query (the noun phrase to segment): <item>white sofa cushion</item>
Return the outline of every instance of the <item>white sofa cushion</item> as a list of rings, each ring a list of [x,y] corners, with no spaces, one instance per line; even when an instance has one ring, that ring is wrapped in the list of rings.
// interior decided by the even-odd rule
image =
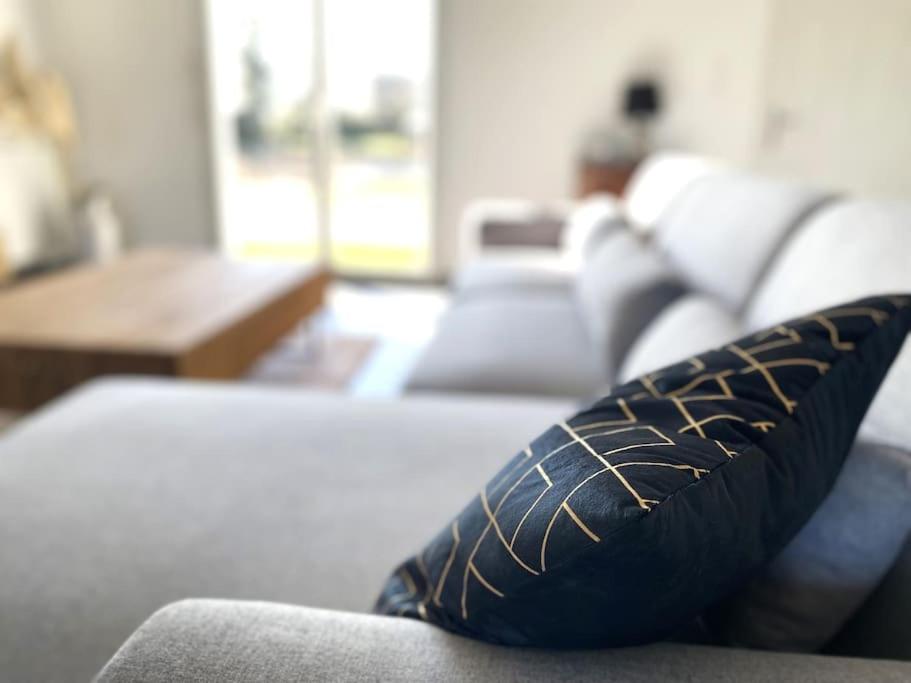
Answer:
[[[911,202],[882,202],[857,200],[834,203],[822,209],[795,232],[760,283],[745,313],[745,323],[749,329],[759,329],[780,320],[853,299],[891,292],[898,293],[911,290]]]
[[[795,184],[744,173],[727,172],[702,178],[689,185],[674,202],[659,224],[656,234],[658,245],[686,281],[693,289],[713,295],[736,313],[743,308],[762,274],[790,232],[828,197],[824,193]]]
[[[677,300],[660,313],[636,340],[623,362],[618,377],[618,382],[625,382],[663,367],[683,360],[736,339],[742,335],[742,325],[735,317],[716,301],[706,296],[693,294]]]
[[[697,155],[681,152],[668,151],[653,153],[638,166],[624,192],[623,209],[627,222],[633,230],[643,233],[651,232],[682,190],[697,179],[722,171],[725,167],[721,162]]]
[[[761,283],[744,316],[747,329],[753,330],[827,306],[870,295],[911,292],[911,202],[850,201],[834,204],[819,212],[794,235]],[[895,362],[871,407],[861,433],[871,439],[906,449],[911,442],[911,424],[907,421],[911,408],[911,343],[907,343]]]

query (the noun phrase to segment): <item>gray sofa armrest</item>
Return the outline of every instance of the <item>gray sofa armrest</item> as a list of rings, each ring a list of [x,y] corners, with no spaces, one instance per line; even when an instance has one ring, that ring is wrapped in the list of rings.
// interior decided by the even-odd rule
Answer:
[[[168,605],[145,622],[118,651],[97,677],[99,682],[262,681],[410,681],[567,680],[611,682],[670,680],[703,681],[906,681],[911,679],[911,663],[774,653],[673,644],[600,651],[540,651],[493,646],[465,639],[413,620],[323,610],[269,603],[210,600],[189,600]]]

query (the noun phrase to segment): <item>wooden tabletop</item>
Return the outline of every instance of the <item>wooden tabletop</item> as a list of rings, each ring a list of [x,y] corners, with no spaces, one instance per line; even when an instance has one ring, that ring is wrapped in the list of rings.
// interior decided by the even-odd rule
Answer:
[[[233,378],[245,372],[259,356],[323,303],[329,273],[318,267],[238,262],[202,251],[156,249],[135,251],[114,263],[73,268],[0,291],[0,407],[31,408],[90,378],[111,374],[149,374],[203,378]]]
[[[150,249],[136,251],[111,264],[78,267],[36,279],[0,293],[0,345],[6,344],[113,350],[179,352],[196,345],[247,316],[267,303],[318,275],[318,268],[278,264],[262,264],[233,261],[207,252]]]

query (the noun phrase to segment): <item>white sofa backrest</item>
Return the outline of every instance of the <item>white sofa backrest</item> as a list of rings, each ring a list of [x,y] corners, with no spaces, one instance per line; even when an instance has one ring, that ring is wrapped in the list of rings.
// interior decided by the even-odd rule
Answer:
[[[652,232],[665,212],[685,187],[700,178],[722,171],[727,167],[720,161],[688,153],[667,151],[651,154],[639,165],[629,182],[624,193],[623,210],[627,222],[632,229],[643,234]]]
[[[852,200],[833,203],[821,210],[795,231],[758,286],[745,312],[744,319],[748,328],[757,329],[779,321],[849,300],[871,295],[911,291],[911,202],[880,202],[865,200]]]
[[[834,203],[821,210],[799,228],[786,245],[760,284],[744,315],[747,330],[754,330],[832,305],[871,295],[911,293],[911,202],[882,202],[858,200]],[[870,410],[862,432],[867,438],[907,449],[911,438],[911,343],[907,341]]]
[[[624,226],[624,217],[618,199],[611,194],[600,193],[582,199],[569,215],[561,236],[561,250],[563,258],[570,264],[580,265],[604,237],[614,230]]]
[[[741,311],[752,293],[755,285],[785,239],[795,227],[830,197],[824,192],[792,183],[740,172],[725,172],[702,178],[689,185],[672,204],[657,226],[656,239],[659,248],[692,288],[715,296],[733,312]]]

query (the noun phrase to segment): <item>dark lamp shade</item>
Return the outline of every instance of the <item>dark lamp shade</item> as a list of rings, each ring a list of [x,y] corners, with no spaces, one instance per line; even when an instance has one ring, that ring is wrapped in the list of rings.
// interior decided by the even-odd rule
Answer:
[[[626,89],[624,105],[624,113],[631,118],[648,118],[657,114],[660,108],[660,95],[658,87],[653,81],[638,81],[630,84]]]

